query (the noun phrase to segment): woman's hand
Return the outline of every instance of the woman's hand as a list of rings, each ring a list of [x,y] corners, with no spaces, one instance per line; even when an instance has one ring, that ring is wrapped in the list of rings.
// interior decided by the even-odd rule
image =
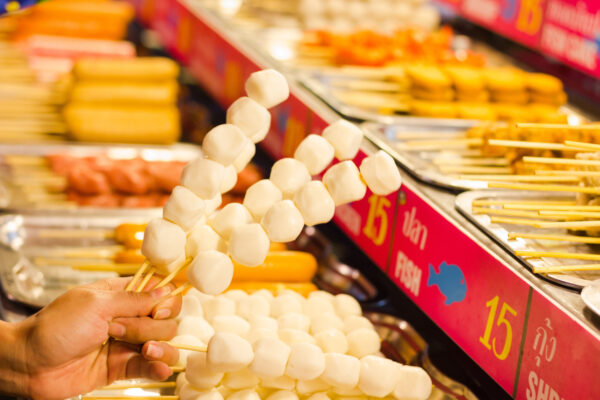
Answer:
[[[106,385],[118,379],[145,378],[164,380],[173,373],[169,367],[178,361],[178,351],[165,343],[155,342],[171,339],[176,333],[177,325],[175,319],[181,307],[181,297],[165,297],[174,286],[151,290],[158,280],[151,281],[146,292],[139,293],[124,292],[130,277],[102,281],[70,290],[36,314],[21,323],[13,325],[6,324],[9,341],[11,336],[16,343],[0,343],[0,366],[8,353],[12,376],[17,386],[3,389],[3,372],[0,370],[0,389],[35,398],[60,399],[88,392],[100,386]]]

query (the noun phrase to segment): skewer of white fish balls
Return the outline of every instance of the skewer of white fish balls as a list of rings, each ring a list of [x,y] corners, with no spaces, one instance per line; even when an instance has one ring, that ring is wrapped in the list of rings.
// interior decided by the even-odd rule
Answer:
[[[360,171],[351,160],[358,153],[363,135],[361,130],[347,121],[340,120],[325,129],[322,136],[310,135],[299,145],[294,158],[284,158],[273,165],[269,180],[259,181],[249,188],[242,204],[233,203],[216,212],[221,195],[235,185],[236,171],[252,159],[254,142],[264,137],[265,127],[270,121],[260,107],[274,107],[289,96],[289,89],[284,77],[274,70],[264,70],[251,75],[246,84],[248,97],[237,100],[228,111],[228,124],[220,125],[209,132],[203,140],[203,149],[206,157],[189,163],[182,174],[182,186],[175,189],[164,210],[163,219],[151,222],[148,226],[142,250],[148,261],[170,275],[158,285],[164,285],[190,263],[187,273],[188,283],[178,290],[183,290],[190,286],[209,294],[219,294],[229,286],[233,276],[233,260],[243,265],[257,266],[263,263],[268,253],[270,242],[291,242],[297,238],[305,224],[313,225],[330,221],[337,206],[361,199],[366,193],[365,181],[376,194],[386,195],[398,189],[401,183],[398,170],[390,156],[381,151],[363,160]],[[322,182],[311,180],[311,175],[321,173],[331,162],[334,156],[342,161],[325,172]],[[242,157],[244,162],[234,163]],[[263,117],[252,119],[255,114]]]
[[[360,305],[354,298],[346,294],[333,295],[320,291],[315,292],[307,299],[287,291],[274,298],[266,298],[258,293],[250,295],[238,290],[234,290],[219,296],[210,296],[202,295],[202,302],[193,294],[184,295],[183,307],[177,334],[177,345],[186,344],[185,339],[195,335],[196,339],[189,342],[190,346],[199,346],[198,339],[205,346],[215,333],[222,332],[233,333],[243,337],[253,345],[259,340],[266,338],[279,339],[288,345],[303,343],[317,344],[324,352],[346,353],[359,357],[378,353],[380,348],[380,340],[371,323],[363,317]]]
[[[236,183],[237,175],[251,160],[255,152],[255,144],[264,138],[270,127],[271,117],[267,108],[276,106],[287,99],[290,94],[286,79],[276,70],[263,70],[252,74],[246,83],[248,97],[241,98],[232,105],[227,113],[227,123],[216,127],[209,131],[203,140],[202,147],[205,157],[194,160],[185,166],[181,179],[181,185],[175,188],[163,210],[163,218],[152,221],[147,226],[142,247],[142,253],[147,260],[136,274],[127,289],[131,290],[149,265],[155,266],[160,272],[173,277],[186,266],[188,262],[197,255],[210,250],[223,253],[225,245],[222,241],[204,227],[207,219],[221,205],[221,194],[230,190]],[[216,259],[216,254],[203,255],[196,265],[205,268],[195,268],[207,276],[215,277],[215,268],[206,268],[206,258]],[[220,257],[220,264],[223,270],[222,283],[232,272],[231,261]],[[223,284],[207,291],[211,293],[224,290],[229,284]],[[206,290],[209,285],[204,283],[200,287]],[[208,245],[203,242],[204,238],[209,238]],[[167,284],[164,279],[159,285]]]
[[[425,371],[419,368],[405,366],[380,356],[368,355],[361,358],[339,353],[325,353],[316,345],[309,343],[297,343],[290,346],[277,338],[264,338],[257,341],[253,346],[240,336],[229,333],[216,333],[209,342],[206,352],[197,352],[188,356],[186,371],[186,378],[192,386],[200,390],[210,390],[224,382],[225,374],[229,374],[226,382],[229,387],[238,389],[255,386],[260,382],[268,387],[275,380],[289,381],[293,383],[290,389],[295,387],[298,381],[308,382],[318,379],[323,383],[322,387],[337,393],[354,393],[380,398],[391,396],[397,399],[426,399],[431,391],[431,380]]]

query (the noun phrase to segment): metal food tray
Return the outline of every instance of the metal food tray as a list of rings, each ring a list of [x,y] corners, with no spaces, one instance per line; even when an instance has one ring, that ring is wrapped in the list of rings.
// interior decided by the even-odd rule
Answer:
[[[168,146],[154,145],[135,145],[106,143],[91,144],[62,143],[58,144],[0,144],[0,209],[6,212],[20,213],[32,211],[38,213],[48,212],[48,208],[34,208],[19,201],[19,195],[10,184],[10,170],[3,160],[4,156],[10,155],[33,156],[45,156],[51,154],[67,154],[78,157],[105,155],[113,159],[132,159],[138,157],[148,161],[189,161],[202,154],[199,146],[191,144],[184,144],[180,143]],[[106,211],[107,208],[75,206],[71,209],[92,214]]]
[[[600,316],[600,280],[598,280],[589,285],[584,288],[581,293],[581,297],[586,306],[592,310],[596,315]]]
[[[521,233],[560,234],[565,234],[565,229],[544,229],[521,225],[515,225],[492,223],[489,216],[485,214],[472,214],[472,203],[476,200],[524,200],[572,200],[574,196],[544,195],[539,192],[515,191],[469,191],[456,196],[455,206],[458,211],[510,253],[527,268],[532,271],[534,266],[541,267],[569,264],[589,264],[589,261],[572,259],[568,260],[544,257],[528,259],[515,255],[514,251],[521,250],[567,252],[573,253],[578,252],[592,253],[595,249],[589,245],[556,241],[549,241],[519,238],[514,240],[508,240],[509,231],[517,231]],[[570,289],[581,290],[600,278],[600,271],[596,272],[570,272],[562,274],[535,274],[549,281]]]
[[[70,229],[113,229],[121,223],[143,223],[154,217],[160,217],[160,212],[146,208],[144,215],[133,216],[129,213],[109,214],[105,213],[92,216],[61,214],[50,216],[8,214],[0,217],[0,283],[5,293],[12,299],[34,307],[43,307],[65,291],[74,286],[116,276],[114,272],[104,272],[78,271],[66,266],[35,266],[31,259],[40,256],[51,257],[65,248],[107,246],[116,244],[112,239],[90,238],[47,239],[36,237],[36,230],[56,227]],[[289,246],[296,250],[311,252],[317,258],[319,266],[314,281],[318,286],[334,293],[347,293],[364,302],[370,302],[379,297],[379,291],[359,270],[339,261],[332,251],[332,244],[320,233],[312,227],[307,227],[296,241]],[[90,259],[88,264],[98,264],[100,261]]]
[[[487,181],[469,180],[464,180],[441,173],[432,160],[445,157],[454,158],[460,157],[459,153],[451,149],[447,150],[434,150],[406,151],[397,147],[404,142],[395,136],[399,133],[415,133],[415,138],[410,140],[417,140],[420,132],[439,133],[441,140],[445,138],[450,139],[465,131],[469,127],[451,126],[441,126],[429,123],[418,123],[412,124],[408,123],[387,125],[378,123],[366,122],[361,125],[368,138],[379,147],[385,150],[391,155],[413,176],[420,181],[446,189],[459,190],[486,189]],[[477,125],[473,121],[471,126]]]
[[[56,238],[41,237],[37,233],[43,229],[72,229],[76,230],[103,229],[112,230],[121,223],[144,223],[153,218],[162,216],[160,210],[154,209],[139,210],[134,216],[130,211],[120,210],[106,211],[92,215],[77,215],[66,213],[55,213],[51,215],[29,215],[9,214],[0,216],[0,283],[4,292],[11,300],[15,300],[33,307],[43,307],[65,291],[72,287],[115,276],[116,272],[90,271],[73,270],[70,266],[51,265],[39,266],[34,265],[33,258],[39,256],[56,256],[62,250],[85,247],[103,247],[115,245],[114,240],[98,237],[80,237]],[[98,259],[88,259],[89,264],[99,264]],[[85,258],[76,262],[86,263]]]
[[[393,124],[404,124],[412,126],[424,126],[445,128],[448,127],[467,129],[481,121],[474,120],[451,118],[433,118],[413,116],[409,114],[403,115],[399,114],[395,115],[387,115],[349,104],[338,98],[333,92],[334,88],[327,83],[330,77],[319,72],[315,72],[311,74],[304,73],[300,74],[300,82],[323,101],[331,106],[338,113],[347,118],[363,121],[367,121],[390,125]]]

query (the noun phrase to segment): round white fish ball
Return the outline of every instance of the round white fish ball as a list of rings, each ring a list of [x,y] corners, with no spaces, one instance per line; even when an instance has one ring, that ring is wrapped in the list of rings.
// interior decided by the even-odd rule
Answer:
[[[257,143],[263,140],[266,136],[269,130],[271,123],[271,115],[266,108],[254,100],[248,97],[240,97],[228,108],[226,116],[226,123],[235,125],[241,129],[242,131],[252,142]]]
[[[273,182],[267,179],[263,179],[255,183],[248,188],[244,197],[243,204],[250,212],[256,221],[260,221],[271,206],[282,199],[282,192]]]
[[[381,345],[381,341],[379,336],[375,331],[368,329],[358,329],[347,334],[348,346],[348,354],[361,358],[367,355],[372,355],[379,352]]]
[[[237,126],[230,124],[222,124],[211,129],[205,136],[202,143],[202,151],[208,158],[225,166],[230,166],[242,152],[248,140],[242,131]]]
[[[233,263],[227,255],[214,250],[209,250],[197,254],[192,262],[189,266],[186,274],[189,281],[196,289],[208,294],[220,294],[228,288],[232,280],[234,270]]]

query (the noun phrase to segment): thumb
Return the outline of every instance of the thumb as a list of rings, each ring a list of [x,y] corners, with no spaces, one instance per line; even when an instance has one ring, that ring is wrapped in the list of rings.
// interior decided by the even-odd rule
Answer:
[[[146,316],[150,315],[154,307],[160,302],[173,290],[169,285],[164,287],[147,292],[117,291],[113,291],[109,292],[111,297],[107,305],[108,310],[111,318],[124,317],[133,317]]]

